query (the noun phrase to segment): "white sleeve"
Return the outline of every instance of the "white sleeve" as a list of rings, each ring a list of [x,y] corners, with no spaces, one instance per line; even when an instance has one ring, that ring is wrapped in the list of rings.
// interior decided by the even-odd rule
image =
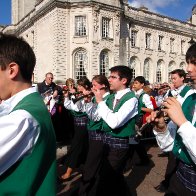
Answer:
[[[78,112],[84,112],[83,109],[84,111],[84,107],[81,99],[80,101],[79,101],[74,104],[73,101],[68,98],[65,98],[64,101],[64,107],[69,110],[72,110]]]
[[[40,132],[40,128],[36,120],[27,112],[23,110],[19,110],[12,112],[8,115],[6,115],[0,118],[0,164],[0,175],[2,174],[8,169],[15,163],[26,155],[30,153],[37,141]]]
[[[181,137],[184,144],[185,145],[188,152],[195,164],[196,164],[196,128],[188,121],[183,124],[182,124],[178,130],[178,132]]]
[[[172,151],[174,143],[174,141],[176,134],[177,125],[171,121],[168,123],[167,130],[164,132],[156,132],[154,129],[153,131],[157,141],[157,143],[162,150],[166,152],[171,151]]]
[[[118,111],[119,112],[114,112],[108,108],[108,107],[104,101],[103,101],[98,104],[98,109],[97,107],[98,114],[108,125],[109,126],[113,129],[123,126],[126,122],[135,116],[138,112],[137,108],[138,106],[138,102],[137,98],[134,97],[126,101],[121,107]]]
[[[143,97],[143,103],[144,103],[146,108],[151,109],[153,110],[154,108],[151,100],[149,95],[148,94],[144,94]]]
[[[86,104],[85,103],[85,108],[86,114],[87,114],[89,119],[94,121],[98,121],[102,118],[98,115],[97,107],[97,103],[93,103],[91,102]]]

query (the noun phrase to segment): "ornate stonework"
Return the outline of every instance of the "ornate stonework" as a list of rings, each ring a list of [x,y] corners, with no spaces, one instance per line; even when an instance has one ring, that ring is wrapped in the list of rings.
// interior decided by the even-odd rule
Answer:
[[[196,7],[194,6],[192,10],[192,14],[191,23],[183,22],[161,15],[153,13],[145,9],[140,9],[134,8],[128,5],[128,0],[41,0],[31,0],[31,4],[28,0],[12,0],[12,25],[5,27],[0,27],[0,32],[10,33],[14,33],[24,38],[33,48],[36,54],[37,62],[34,74],[35,82],[39,82],[43,80],[45,73],[50,71],[54,73],[55,79],[65,81],[66,78],[75,77],[75,65],[74,58],[75,52],[83,48],[87,55],[85,67],[87,75],[90,79],[95,75],[100,73],[100,55],[102,51],[107,51],[109,60],[109,67],[120,64],[124,64],[128,66],[134,66],[136,76],[144,74],[144,65],[148,62],[150,67],[149,82],[156,82],[156,76],[157,66],[161,64],[160,68],[162,73],[161,81],[168,81],[168,67],[172,61],[173,68],[186,66],[185,55],[181,50],[186,51],[189,46],[189,42],[191,37],[196,40]],[[75,36],[76,25],[75,16],[86,16],[86,21],[85,28],[86,32],[86,36]],[[103,17],[109,19],[109,36],[105,38],[102,37],[103,26],[102,21]],[[132,46],[130,37],[133,30],[137,32],[135,47]],[[151,37],[150,49],[146,49],[146,36],[147,32]],[[174,41],[174,51],[170,52],[170,41],[171,37]],[[163,37],[161,50],[158,50],[159,36]],[[181,44],[183,40],[183,49]]]

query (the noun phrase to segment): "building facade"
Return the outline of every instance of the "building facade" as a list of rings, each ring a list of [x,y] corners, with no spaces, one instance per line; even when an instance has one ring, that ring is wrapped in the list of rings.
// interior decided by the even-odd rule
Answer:
[[[140,75],[144,75],[144,77],[152,83],[168,81],[168,76],[170,71],[176,68],[181,68],[185,69],[186,65],[185,58],[186,51],[190,44],[189,42],[191,38],[196,39],[196,6],[193,6],[191,18],[189,22],[183,22],[161,15],[150,12],[145,7],[137,8],[132,7],[128,4],[128,0],[30,0],[12,0],[12,25],[0,29],[0,31],[7,33],[13,33],[24,38],[33,48],[36,55],[37,61],[34,73],[34,82],[41,82],[47,72],[52,72],[56,80],[60,80],[64,81],[69,77],[76,79],[86,75],[90,80],[94,75],[101,74],[108,75],[110,67],[117,65],[126,65],[132,68],[134,77]]]

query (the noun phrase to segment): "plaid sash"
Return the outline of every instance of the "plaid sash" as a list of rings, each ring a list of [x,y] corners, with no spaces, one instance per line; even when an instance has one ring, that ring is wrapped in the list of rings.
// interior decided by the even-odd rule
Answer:
[[[191,166],[186,164],[181,161],[180,161],[177,169],[177,173],[176,171],[177,176],[184,186],[191,191],[195,192],[196,194],[196,170],[195,166]]]

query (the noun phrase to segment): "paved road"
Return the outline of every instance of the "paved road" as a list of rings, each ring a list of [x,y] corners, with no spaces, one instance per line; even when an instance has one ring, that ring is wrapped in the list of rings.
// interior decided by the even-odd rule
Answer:
[[[149,166],[145,167],[141,167],[135,166],[135,164],[134,163],[138,161],[138,158],[136,154],[133,159],[129,164],[130,168],[130,170],[124,174],[130,189],[133,196],[162,196],[165,194],[157,192],[154,188],[156,186],[163,180],[166,167],[167,163],[167,158],[165,157],[158,157],[158,154],[161,153],[160,149],[158,148],[156,144],[151,144],[146,146],[148,146],[148,153],[151,158],[151,162]],[[77,171],[75,172],[74,172],[72,177],[71,180],[61,183],[60,182],[57,186],[58,192],[57,196],[77,196],[76,191],[79,185],[81,177],[81,173],[80,175]],[[62,149],[58,149],[57,156],[58,158],[62,156],[66,152],[66,148]],[[58,174],[61,175],[63,171],[63,167],[62,166],[58,166]]]

